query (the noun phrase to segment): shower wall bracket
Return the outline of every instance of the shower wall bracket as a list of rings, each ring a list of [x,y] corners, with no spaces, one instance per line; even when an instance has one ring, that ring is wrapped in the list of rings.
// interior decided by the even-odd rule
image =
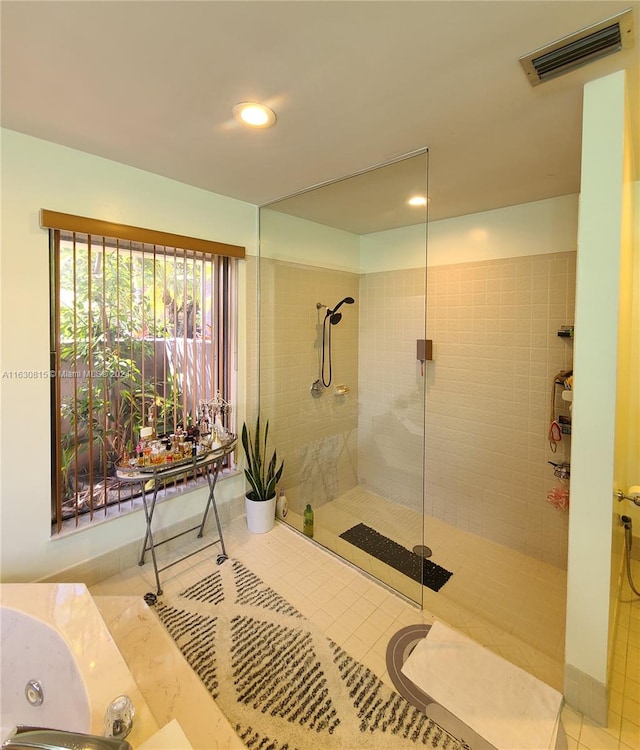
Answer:
[[[628,495],[621,490],[616,491],[615,495],[620,502],[624,500],[628,500],[632,502],[636,505],[640,507],[640,487],[634,486],[629,489]]]

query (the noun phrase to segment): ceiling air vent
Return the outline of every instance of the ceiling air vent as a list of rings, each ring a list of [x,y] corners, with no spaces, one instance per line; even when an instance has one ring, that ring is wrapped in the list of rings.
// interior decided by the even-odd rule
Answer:
[[[583,29],[519,58],[531,84],[534,86],[619,51],[633,47],[634,42],[632,9],[628,9],[603,21]]]

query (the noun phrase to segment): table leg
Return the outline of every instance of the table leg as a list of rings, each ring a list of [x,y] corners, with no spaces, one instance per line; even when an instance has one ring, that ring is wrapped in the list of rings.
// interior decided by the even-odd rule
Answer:
[[[198,534],[199,538],[203,536],[204,528],[210,506],[213,506],[214,513],[222,552],[217,561],[219,565],[227,559],[227,555],[224,543],[220,520],[214,493],[220,469],[220,462],[216,461],[211,467],[208,467],[207,476],[209,487],[209,495]]]
[[[214,489],[217,481],[217,477],[219,472],[218,464],[216,461],[213,465],[206,468],[206,475],[209,487],[209,493],[202,519],[198,532],[197,537],[200,538],[203,536],[204,529],[210,506],[213,504],[215,509]]]
[[[156,582],[157,591],[157,595],[161,595],[162,591],[159,578],[159,575],[151,526],[154,511],[157,497],[157,482],[154,481],[154,490],[152,503],[149,509],[147,499],[145,488],[145,482],[141,482],[142,490],[142,498],[145,515],[146,525],[146,532],[142,548],[139,564],[141,567],[144,563],[144,559],[147,549],[150,549]],[[149,547],[146,546],[149,542]]]

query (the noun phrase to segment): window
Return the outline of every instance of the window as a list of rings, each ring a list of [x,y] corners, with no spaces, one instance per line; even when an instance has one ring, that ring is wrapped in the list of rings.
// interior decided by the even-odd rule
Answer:
[[[203,405],[217,398],[235,405],[236,271],[238,257],[245,256],[242,248],[43,211],[43,226],[50,228],[51,279],[52,465],[52,527],[58,531],[85,516],[106,515],[109,508],[128,509],[134,502],[135,485],[118,482],[116,464],[134,455],[141,428],[152,423],[158,434],[171,434],[179,426],[187,430],[196,427]],[[235,433],[232,408],[224,426]]]

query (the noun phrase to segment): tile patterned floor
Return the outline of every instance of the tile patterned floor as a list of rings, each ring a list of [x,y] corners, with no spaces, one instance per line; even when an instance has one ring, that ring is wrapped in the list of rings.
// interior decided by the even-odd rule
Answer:
[[[241,517],[225,526],[225,541],[228,554],[244,562],[345,649],[390,684],[385,662],[386,645],[391,635],[406,625],[432,621],[437,617],[489,648],[556,687],[560,687],[562,668],[561,662],[533,647],[522,638],[491,623],[467,609],[448,604],[436,615],[426,603],[423,611],[309,540],[279,522],[269,534],[249,535],[245,522]],[[639,750],[640,740],[640,602],[623,604],[617,643],[609,726],[602,729],[566,706],[563,710],[563,724],[568,737],[568,750]],[[154,589],[153,572],[150,563],[141,568],[136,566],[90,587],[97,601],[109,602],[113,611],[113,597],[139,597]],[[213,547],[178,564],[161,574],[163,587],[168,593],[190,584],[213,570],[218,549]],[[185,713],[179,720],[187,735],[191,738],[188,717]],[[151,707],[154,687],[149,684],[145,697]],[[634,563],[636,579],[640,579],[640,563]],[[162,654],[156,654],[147,664],[163,659]],[[535,636],[536,622],[531,622],[531,639]],[[136,653],[145,646],[143,637]],[[158,690],[166,692],[166,686],[158,686]]]
[[[450,620],[470,617],[496,626],[559,662],[563,662],[565,627],[566,571],[430,517],[425,518],[424,541],[432,551],[431,560],[451,572],[453,576],[439,592],[435,593],[341,539],[341,533],[362,521],[408,549],[423,542],[420,533],[422,517],[410,509],[391,502],[360,487],[356,487],[315,511],[316,538],[325,546],[405,595],[436,615]],[[293,525],[301,531],[301,519],[292,514]]]

